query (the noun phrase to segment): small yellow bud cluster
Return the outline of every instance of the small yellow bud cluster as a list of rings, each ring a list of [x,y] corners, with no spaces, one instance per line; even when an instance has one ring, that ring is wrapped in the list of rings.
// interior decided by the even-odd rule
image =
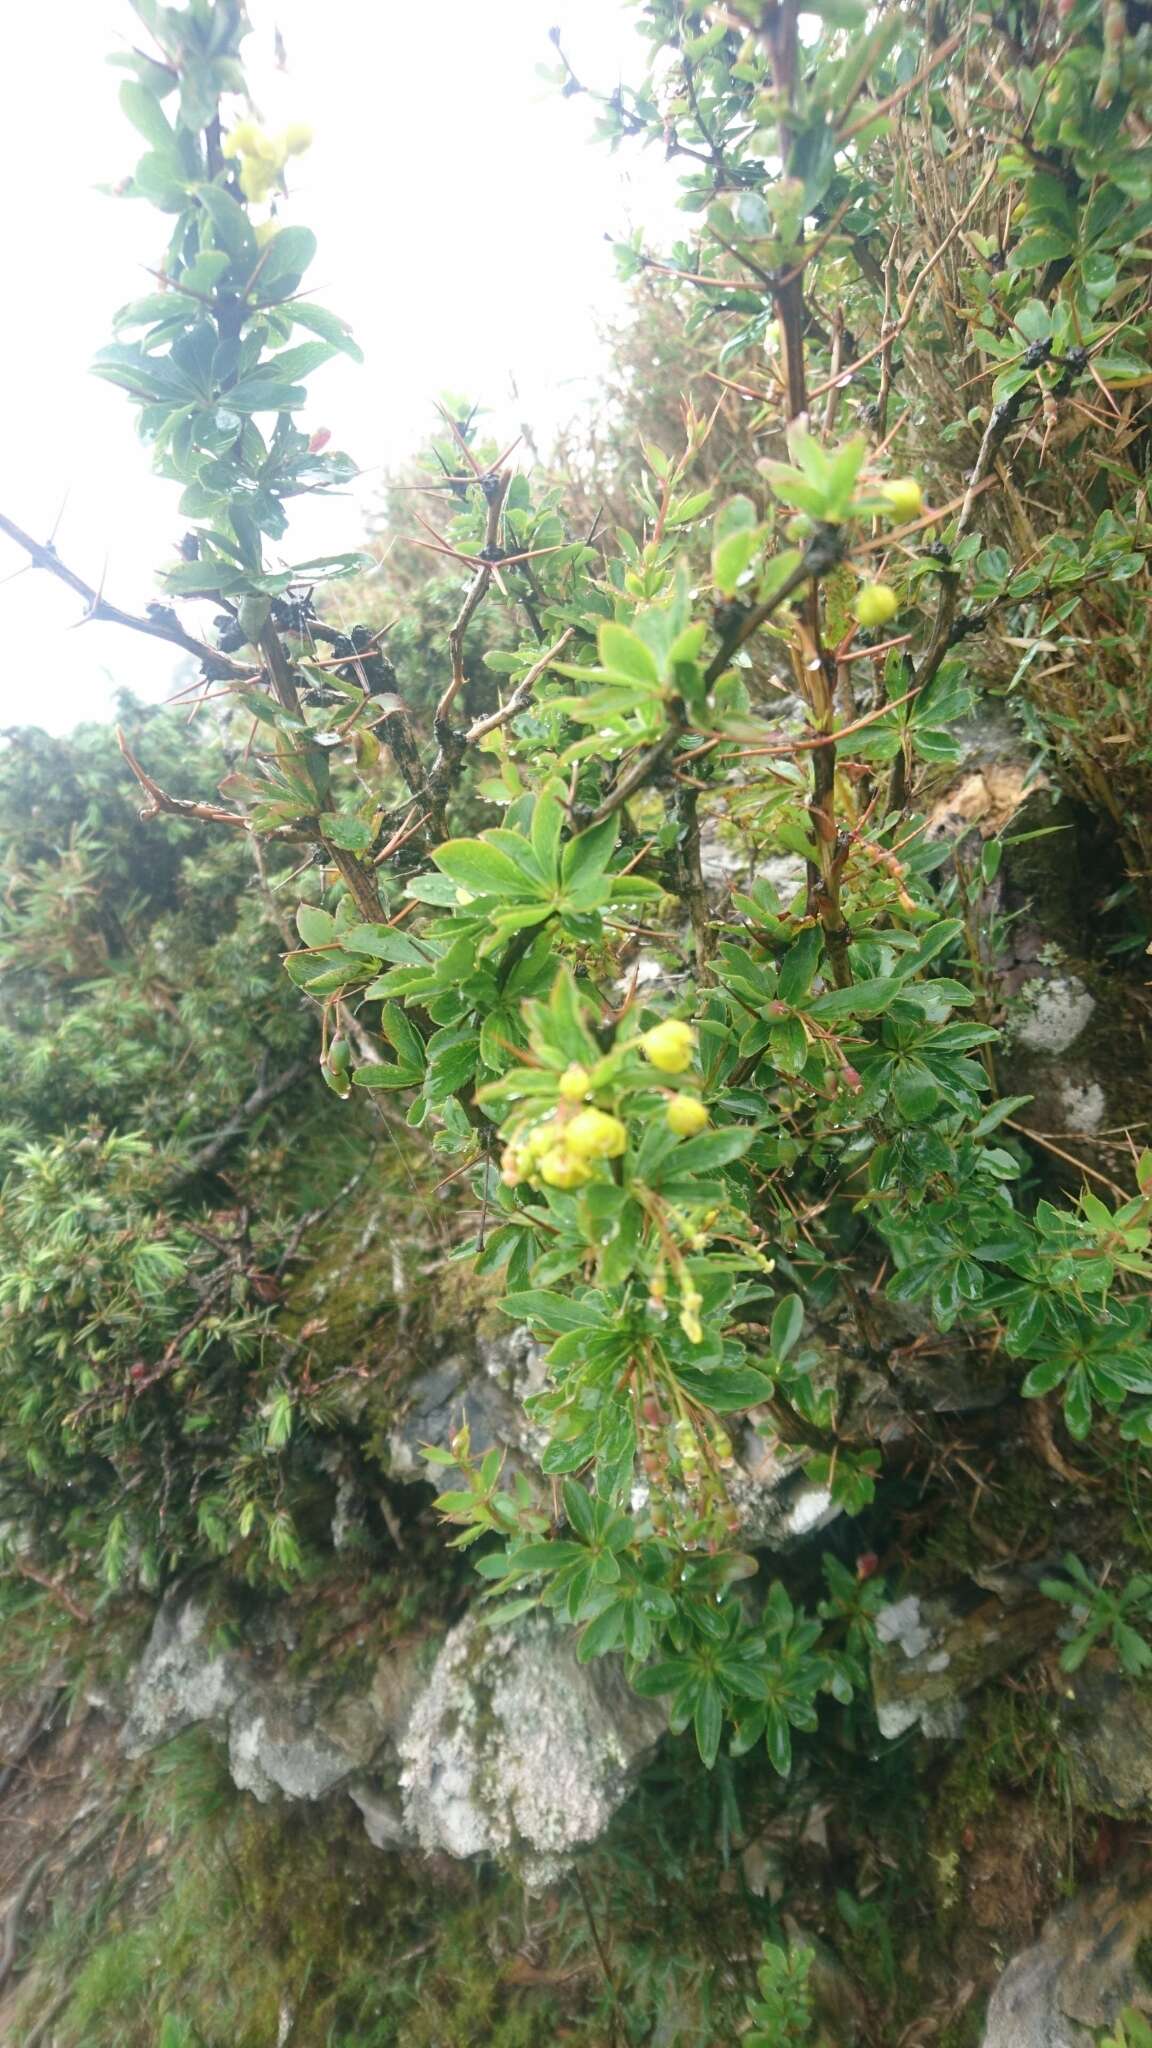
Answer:
[[[278,137],[270,137],[252,120],[242,120],[224,139],[221,146],[225,158],[239,159],[241,188],[246,199],[253,203],[261,203],[279,182],[287,159],[308,150],[314,137],[307,123],[291,123]]]
[[[673,1438],[679,1464],[685,1477],[689,1477],[698,1469],[700,1462],[700,1454],[695,1432],[690,1422],[682,1418],[674,1425]]]
[[[591,1180],[596,1163],[621,1156],[627,1148],[627,1128],[617,1116],[593,1107],[584,1107],[572,1115],[564,1111],[539,1124],[507,1147],[502,1158],[502,1177],[506,1185],[514,1186],[526,1179],[535,1179],[561,1190],[573,1190]],[[586,1079],[582,1069],[569,1068],[568,1075],[579,1074]]]
[[[702,1297],[697,1289],[690,1284],[686,1284],[681,1291],[681,1312],[679,1317],[680,1327],[691,1343],[698,1343],[702,1341],[703,1333],[699,1312],[702,1305]]]

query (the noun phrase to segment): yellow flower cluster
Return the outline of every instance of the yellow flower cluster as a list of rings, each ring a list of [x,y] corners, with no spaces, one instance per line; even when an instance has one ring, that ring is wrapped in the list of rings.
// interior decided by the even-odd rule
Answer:
[[[577,1189],[593,1179],[597,1164],[622,1156],[628,1147],[628,1131],[620,1116],[587,1103],[595,1078],[584,1065],[574,1061],[559,1076],[557,1087],[560,1100],[554,1112],[530,1128],[516,1133],[502,1154],[502,1179],[511,1188],[528,1179],[562,1190]],[[669,1020],[645,1032],[636,1043],[651,1065],[665,1073],[680,1073],[691,1064],[696,1042],[695,1030],[683,1021]],[[667,1100],[665,1115],[668,1126],[678,1136],[690,1137],[704,1130],[710,1121],[708,1111],[695,1095],[677,1092]]]
[[[561,1110],[506,1147],[502,1162],[504,1182],[512,1187],[525,1179],[538,1179],[545,1184],[565,1191],[579,1187],[592,1179],[595,1163],[620,1156],[626,1151],[628,1134],[624,1123],[613,1114],[586,1106],[573,1115]]]
[[[225,158],[239,159],[241,188],[247,200],[259,204],[280,181],[285,163],[290,156],[301,154],[310,147],[313,137],[311,127],[305,123],[291,123],[278,137],[270,137],[252,120],[242,120],[224,139],[221,146]]]

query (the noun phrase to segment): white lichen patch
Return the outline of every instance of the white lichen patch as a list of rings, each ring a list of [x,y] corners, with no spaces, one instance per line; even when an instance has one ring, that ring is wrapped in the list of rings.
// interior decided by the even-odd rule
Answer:
[[[1066,1077],[1058,1085],[1066,1130],[1075,1134],[1088,1136],[1095,1135],[1103,1126],[1107,1112],[1107,1102],[1103,1089],[1096,1081],[1078,1082]]]
[[[1095,1000],[1082,980],[1073,973],[1031,980],[1022,990],[1008,1028],[1010,1037],[1025,1050],[1050,1056],[1060,1055],[1073,1044],[1087,1025],[1096,1008]]]
[[[919,1597],[909,1594],[905,1598],[882,1609],[875,1618],[875,1631],[880,1643],[898,1645],[908,1659],[914,1659],[923,1655],[932,1641],[932,1631],[923,1619]]]

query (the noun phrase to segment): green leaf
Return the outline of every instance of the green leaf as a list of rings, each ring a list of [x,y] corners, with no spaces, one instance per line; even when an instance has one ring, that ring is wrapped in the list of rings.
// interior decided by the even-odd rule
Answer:
[[[131,122],[155,150],[161,154],[175,154],[176,138],[156,96],[143,85],[132,81],[125,81],[120,85],[119,96],[121,108]],[[173,168],[179,171],[179,160],[177,156]]]
[[[335,919],[332,914],[320,908],[301,903],[296,912],[296,925],[301,938],[307,947],[312,948],[323,946],[333,941],[337,937]]]
[[[519,902],[540,894],[539,887],[533,885],[507,854],[479,839],[458,839],[446,842],[435,850],[432,857],[436,865],[451,881],[475,894],[496,896]]]
[[[729,1163],[744,1155],[757,1134],[752,1129],[732,1127],[704,1133],[679,1144],[668,1158],[668,1168],[679,1180],[689,1173],[703,1172]]]
[[[213,235],[218,246],[234,259],[257,259],[257,246],[253,230],[246,211],[218,185],[207,184],[200,187],[197,196],[211,220]]]
[[[545,877],[552,877],[558,870],[560,841],[565,819],[564,809],[552,792],[546,789],[537,797],[533,807],[531,827],[531,845]]]
[[[363,352],[353,337],[347,324],[327,309],[307,300],[293,302],[291,315],[294,325],[302,326],[317,334],[334,348],[344,353],[357,362],[363,362]]]
[[[571,1478],[563,1483],[562,1494],[566,1516],[569,1524],[584,1544],[593,1544],[597,1538],[596,1510],[585,1488]]]
[[[821,957],[823,946],[823,936],[819,927],[811,927],[799,935],[780,965],[778,987],[780,1000],[792,1006],[798,1006],[807,994]]]
[[[547,1290],[527,1290],[506,1295],[500,1304],[502,1312],[512,1320],[539,1323],[547,1330],[557,1333],[595,1327],[600,1319],[597,1311],[558,1293]]]
[[[613,622],[606,622],[599,628],[598,643],[600,658],[604,668],[619,676],[646,683],[658,684],[661,678],[653,653],[639,636],[626,627]]]
[[[723,1718],[721,1697],[718,1689],[712,1681],[706,1680],[701,1686],[693,1717],[694,1729],[700,1757],[707,1768],[711,1769],[715,1762],[719,1747]]]
[[[775,1382],[771,1377],[751,1366],[688,1367],[679,1365],[675,1368],[677,1379],[693,1399],[718,1413],[727,1413],[747,1410],[769,1400],[775,1392]]]
[[[425,1044],[419,1033],[409,1021],[403,1009],[396,1002],[388,1002],[383,1006],[381,1014],[381,1030],[396,1052],[401,1062],[410,1068],[421,1072],[425,1063]]]
[[[802,1333],[805,1318],[803,1301],[799,1295],[791,1295],[784,1298],[774,1310],[771,1327],[771,1348],[776,1358],[785,1359],[791,1351]]]
[[[619,820],[613,815],[568,841],[564,846],[561,863],[561,879],[565,887],[595,880],[606,871],[616,844]]]
[[[901,992],[901,976],[878,976],[869,981],[859,982],[845,988],[826,991],[817,997],[809,1006],[811,1015],[820,1019],[848,1017],[869,1017],[881,1014]]]

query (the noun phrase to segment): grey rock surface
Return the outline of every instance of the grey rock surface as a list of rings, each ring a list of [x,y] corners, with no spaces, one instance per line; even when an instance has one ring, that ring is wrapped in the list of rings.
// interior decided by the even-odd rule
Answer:
[[[229,1767],[234,1783],[264,1803],[281,1794],[288,1799],[314,1801],[345,1784],[355,1772],[369,1768],[387,1739],[388,1730],[372,1710],[371,1701],[353,1698],[326,1712],[307,1692],[269,1686],[245,1693],[233,1708],[229,1722]]]
[[[1137,1952],[1152,1928],[1152,1889],[1145,1871],[1135,1870],[1118,1880],[1081,1895],[1048,1922],[1038,1941],[1011,1961],[990,2000],[982,2048],[1092,2048],[1100,2029],[1113,2024],[1126,2006],[1148,2011],[1148,1989],[1137,1968]]]
[[[461,1858],[499,1858],[534,1885],[547,1883],[604,1830],[664,1730],[664,1710],[632,1693],[615,1658],[578,1663],[574,1634],[541,1615],[495,1631],[469,1616],[439,1643],[430,1637],[386,1650],[370,1675],[351,1685],[321,1667],[303,1673],[285,1668],[276,1618],[256,1610],[247,1642],[234,1619],[229,1643],[222,1644],[210,1599],[179,1589],[163,1601],[135,1680],[122,1744],[135,1757],[200,1722],[226,1742],[232,1781],[259,1800],[317,1801],[343,1792],[355,1801],[372,1842],[386,1851],[417,1845]]]
[[[531,1889],[546,1886],[565,1868],[574,1853],[601,1835],[663,1731],[664,1710],[633,1695],[614,1659],[578,1663],[572,1634],[540,1615],[514,1626],[492,1631],[470,1616],[449,1634],[399,1743],[404,1811],[408,1828],[424,1848],[460,1857],[484,1856],[513,1864]]]
[[[1152,1694],[1147,1685],[1128,1679],[1105,1658],[1094,1658],[1065,1680],[1060,1708],[1061,1739],[1069,1764],[1073,1799],[1092,1812],[1108,1812],[1121,1819],[1152,1818]]]
[[[836,1519],[840,1511],[825,1488],[813,1485],[803,1475],[809,1453],[801,1447],[786,1446],[760,1433],[752,1420],[732,1432],[736,1462],[725,1473],[726,1491],[739,1516],[738,1531],[741,1543],[778,1552],[786,1552]]]
[[[237,1654],[218,1641],[218,1623],[206,1601],[178,1592],[165,1598],[156,1615],[149,1641],[134,1681],[130,1710],[120,1738],[126,1754],[136,1758],[199,1722],[222,1723],[242,1694],[244,1682]]]
[[[988,1679],[1020,1663],[1053,1636],[1061,1620],[1055,1603],[1042,1598],[1031,1579],[1002,1574],[995,1590],[968,1584],[931,1596],[911,1592],[880,1611],[875,1622],[878,1645],[872,1657],[873,1694],[881,1733],[891,1740],[918,1726],[923,1735],[938,1738],[953,1738],[963,1726],[965,1697]]]
[[[222,1640],[220,1615],[228,1605],[177,1587],[162,1600],[145,1653],[135,1676],[121,1742],[128,1755],[139,1756],[194,1725],[207,1725],[227,1740],[230,1771],[237,1786],[264,1801],[279,1794],[291,1799],[316,1800],[370,1768],[391,1745],[409,1713],[425,1660],[420,1644],[383,1654],[370,1681],[351,1691],[326,1681],[323,1671],[307,1678],[278,1669],[285,1633],[274,1613],[257,1611],[243,1623],[232,1613],[227,1639]]]
[[[388,1436],[391,1473],[400,1480],[429,1478],[429,1466],[420,1451],[424,1444],[447,1452],[458,1430],[467,1426],[473,1455],[480,1455],[494,1446],[529,1457],[542,1441],[526,1415],[522,1404],[529,1395],[540,1391],[545,1383],[544,1350],[525,1330],[512,1327],[496,1336],[479,1342],[475,1356],[462,1351],[445,1356],[411,1382],[403,1410]]]

